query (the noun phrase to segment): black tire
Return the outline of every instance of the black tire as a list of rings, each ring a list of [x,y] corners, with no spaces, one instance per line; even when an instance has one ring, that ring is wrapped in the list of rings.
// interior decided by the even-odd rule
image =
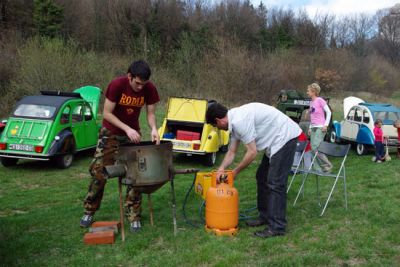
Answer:
[[[225,145],[224,145],[220,147],[220,151],[224,153],[228,151],[229,148],[229,144]]]
[[[15,166],[17,163],[19,159],[17,158],[13,158],[1,157],[0,159],[2,164],[4,167],[8,167]]]
[[[63,169],[69,168],[72,164],[74,156],[72,153],[65,153],[67,154],[60,155],[55,157],[56,163],[58,168]]]
[[[329,142],[333,143],[337,143],[338,142],[336,132],[333,130],[332,130],[329,135]]]
[[[216,161],[216,157],[217,153],[215,152],[211,152],[213,153],[207,153],[204,157],[204,165],[209,166],[209,167],[214,166],[214,165]]]
[[[357,143],[356,147],[356,151],[357,155],[361,155],[359,156],[367,154],[368,150],[366,145],[359,143]]]

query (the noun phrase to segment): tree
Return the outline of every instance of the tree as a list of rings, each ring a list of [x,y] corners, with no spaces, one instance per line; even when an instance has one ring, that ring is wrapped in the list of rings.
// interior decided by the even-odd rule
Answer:
[[[58,6],[53,0],[34,0],[34,15],[33,13],[34,20],[34,24],[40,36],[53,38],[60,34],[61,30],[61,26],[63,19],[63,11],[62,7]]]
[[[386,57],[390,59],[392,63],[396,64],[400,62],[400,4],[398,4],[389,10],[389,13],[384,15],[379,21],[379,30],[378,47],[378,51]]]

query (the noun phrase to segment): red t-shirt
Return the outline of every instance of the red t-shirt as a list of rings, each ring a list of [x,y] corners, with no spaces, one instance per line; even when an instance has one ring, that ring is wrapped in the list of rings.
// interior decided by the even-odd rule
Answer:
[[[109,84],[105,95],[107,99],[116,104],[113,113],[120,121],[128,125],[135,130],[140,131],[139,121],[139,117],[141,109],[144,105],[151,105],[157,103],[160,99],[155,85],[149,81],[140,92],[134,92],[126,75],[115,79]],[[111,131],[112,134],[119,135],[125,135],[125,132],[104,119],[103,120],[103,126]]]
[[[305,142],[307,142],[306,149],[305,147],[305,152],[307,152],[311,150],[311,146],[309,140],[308,142],[308,138],[306,134],[302,131],[298,138],[298,141]]]
[[[383,142],[383,132],[381,128],[375,127],[373,130],[373,131],[375,138],[375,142]]]

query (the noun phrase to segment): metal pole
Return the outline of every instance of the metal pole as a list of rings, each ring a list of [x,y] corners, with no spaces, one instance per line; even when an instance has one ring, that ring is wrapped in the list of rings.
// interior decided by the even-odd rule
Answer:
[[[123,208],[122,190],[122,177],[119,177],[118,181],[119,197],[120,215],[121,232],[121,236],[123,243],[125,240],[124,221]]]
[[[172,201],[173,217],[174,235],[175,237],[177,234],[177,228],[176,211],[176,202],[175,198],[174,183],[174,175],[172,175],[170,183],[171,183],[171,189]]]
[[[148,201],[150,216],[150,222],[151,226],[154,226],[153,215],[153,210],[151,198],[151,194],[148,194]]]

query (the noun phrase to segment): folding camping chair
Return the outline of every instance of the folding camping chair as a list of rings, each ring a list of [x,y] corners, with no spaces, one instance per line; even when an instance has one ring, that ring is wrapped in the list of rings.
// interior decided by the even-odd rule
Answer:
[[[318,202],[320,206],[319,183],[319,177],[327,177],[336,178],[320,215],[321,216],[323,215],[326,209],[333,192],[339,179],[339,178],[343,178],[344,185],[344,189],[345,207],[347,210],[347,201],[346,180],[345,163],[349,149],[350,149],[350,144],[344,145],[335,144],[326,142],[321,142],[312,160],[310,168],[305,173],[302,183],[298,192],[295,200],[293,204],[295,206],[300,195],[304,188],[305,183],[309,175],[312,174],[316,175],[317,187],[317,192]],[[311,170],[316,160],[318,153],[322,153],[328,156],[342,158],[339,169],[337,173],[326,173],[319,171]]]
[[[305,171],[304,168],[304,156],[308,141],[298,141],[297,143],[296,150],[296,154],[299,153],[300,153],[300,157],[298,159],[295,155],[295,157],[291,170],[293,173],[291,180],[288,187],[287,188],[287,193],[288,193],[297,174]]]

